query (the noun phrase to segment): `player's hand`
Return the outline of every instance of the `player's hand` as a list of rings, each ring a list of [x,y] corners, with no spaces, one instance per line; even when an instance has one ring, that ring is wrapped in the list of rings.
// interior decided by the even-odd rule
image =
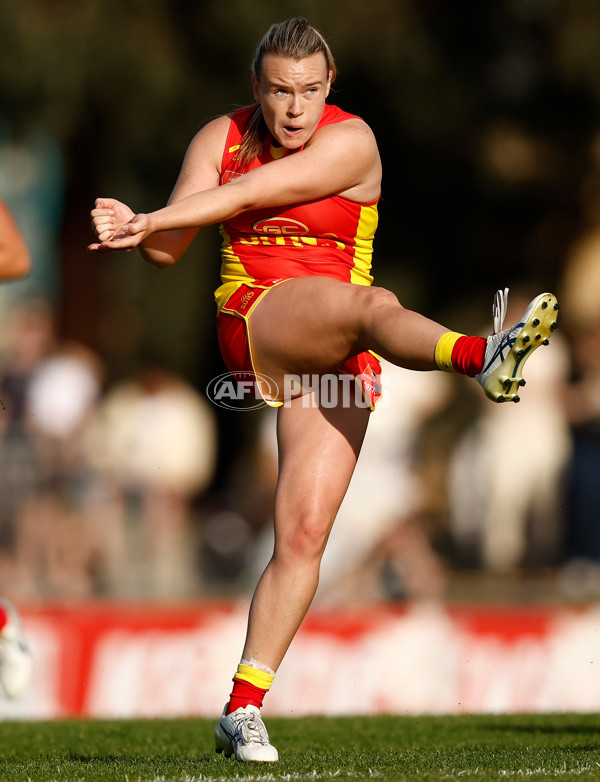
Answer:
[[[97,252],[110,251],[117,248],[106,246],[105,243],[119,233],[118,229],[129,222],[136,215],[127,205],[112,198],[97,198],[95,204],[95,208],[91,211],[92,227],[99,241],[88,246],[88,250]]]
[[[117,250],[130,250],[137,246],[152,232],[150,216],[144,213],[137,214],[128,222],[115,229],[113,235],[109,238],[104,240],[98,245],[97,250],[101,252]],[[95,249],[92,245],[90,249]]]

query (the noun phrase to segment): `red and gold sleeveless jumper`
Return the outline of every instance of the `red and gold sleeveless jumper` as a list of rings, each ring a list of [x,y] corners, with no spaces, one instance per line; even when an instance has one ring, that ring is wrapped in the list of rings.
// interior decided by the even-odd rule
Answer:
[[[218,313],[218,329],[219,343],[226,365],[231,372],[250,374],[254,372],[251,346],[248,336],[247,321],[260,298],[273,286],[291,278],[305,276],[325,276],[355,284],[370,285],[373,240],[378,221],[377,200],[367,203],[359,203],[340,196],[332,196],[306,203],[247,211],[223,223],[220,227],[222,238],[221,286],[215,291]],[[355,376],[362,386],[365,395],[373,408],[380,395],[380,363],[371,352],[365,352],[345,362],[338,368],[342,372]],[[220,185],[224,185],[242,174],[236,167],[235,156],[255,105],[234,112],[232,117],[222,160]],[[269,135],[259,155],[245,170],[251,170],[288,154],[285,149],[274,146]],[[318,128],[356,117],[334,106],[326,104]],[[268,404],[279,404],[274,399],[265,398]]]

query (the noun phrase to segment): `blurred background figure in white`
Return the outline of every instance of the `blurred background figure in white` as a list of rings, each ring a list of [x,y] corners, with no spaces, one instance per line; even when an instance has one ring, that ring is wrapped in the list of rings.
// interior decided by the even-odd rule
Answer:
[[[100,520],[112,506],[111,535],[114,545],[110,553],[112,589],[121,594],[156,598],[189,596],[197,586],[196,562],[197,543],[191,519],[191,504],[195,497],[206,490],[214,473],[217,449],[216,425],[210,404],[178,375],[154,362],[145,362],[134,375],[116,384],[103,399],[86,437],[86,449],[89,463],[102,477],[109,496],[100,501],[96,510]]]
[[[82,447],[82,436],[95,411],[102,389],[103,369],[101,361],[92,351],[76,343],[63,343],[56,339],[53,351],[41,360],[29,380],[25,396],[25,412],[28,430],[35,448],[40,480],[36,489],[22,504],[19,519],[18,542],[18,558],[20,590],[34,596],[42,594],[86,596],[94,592],[96,575],[94,532],[86,522],[85,513],[89,483],[89,476]]]
[[[31,679],[33,663],[32,656],[26,641],[20,619],[14,606],[7,599],[0,599],[0,689],[6,697],[11,699],[19,697],[26,689]]]
[[[476,420],[458,441],[450,458],[448,469],[449,525],[454,545],[462,562],[501,573],[526,566],[541,567],[557,565],[561,555],[564,530],[565,475],[570,456],[570,433],[564,410],[564,401],[570,366],[566,344],[559,331],[553,338],[553,350],[539,350],[528,365],[527,391],[518,404],[483,405]],[[517,318],[528,298],[511,290],[507,318]]]

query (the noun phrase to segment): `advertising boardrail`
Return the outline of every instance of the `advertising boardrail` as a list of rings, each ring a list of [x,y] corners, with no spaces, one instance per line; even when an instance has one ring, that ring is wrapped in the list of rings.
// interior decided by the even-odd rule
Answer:
[[[512,713],[565,711],[592,712],[600,711],[600,608],[477,606],[452,607],[441,604],[390,606],[375,604],[358,609],[310,610],[278,674],[265,705],[265,714],[281,716],[294,716],[322,714]],[[231,687],[231,669],[246,631],[246,608],[237,604],[204,604],[177,606],[102,605],[90,604],[84,607],[22,608],[24,628],[34,656],[34,676],[30,688],[17,700],[0,699],[0,719],[49,719],[74,716],[107,718],[197,715],[218,718]],[[311,660],[309,675],[296,674]]]

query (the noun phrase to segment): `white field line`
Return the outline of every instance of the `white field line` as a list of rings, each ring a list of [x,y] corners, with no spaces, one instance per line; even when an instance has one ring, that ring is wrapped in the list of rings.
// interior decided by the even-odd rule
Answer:
[[[540,767],[533,769],[528,768],[515,770],[489,770],[485,772],[487,777],[491,778],[496,776],[500,778],[523,778],[535,776],[554,777],[559,777],[567,775],[582,775],[593,774],[596,779],[600,772],[600,763],[595,762],[593,763],[587,763],[570,768],[563,764],[563,766],[556,768]],[[471,776],[479,776],[482,772],[478,769],[460,771],[454,770],[441,774],[439,779],[467,778]]]
[[[177,778],[176,782],[297,782],[351,778],[363,779],[367,778],[376,779],[390,774],[369,769],[367,773],[355,773],[341,770],[322,773],[313,772],[305,773],[238,773],[233,776],[185,775]],[[485,775],[488,779],[523,778],[537,776],[552,777],[593,775],[594,780],[598,778],[600,763],[594,762],[570,768],[565,765],[557,768],[539,767],[534,769],[527,768],[516,770],[486,770]],[[483,772],[477,768],[466,770],[454,770],[449,771],[439,770],[439,780],[458,779],[481,776]],[[154,777],[143,777],[132,778],[127,775],[123,782],[168,782],[164,776]],[[73,782],[85,782],[85,778],[73,779]],[[431,776],[432,771],[423,772],[423,776]],[[411,776],[420,776],[418,772],[411,772]],[[59,782],[56,780],[46,780],[46,782]],[[33,782],[30,777],[27,782]]]

